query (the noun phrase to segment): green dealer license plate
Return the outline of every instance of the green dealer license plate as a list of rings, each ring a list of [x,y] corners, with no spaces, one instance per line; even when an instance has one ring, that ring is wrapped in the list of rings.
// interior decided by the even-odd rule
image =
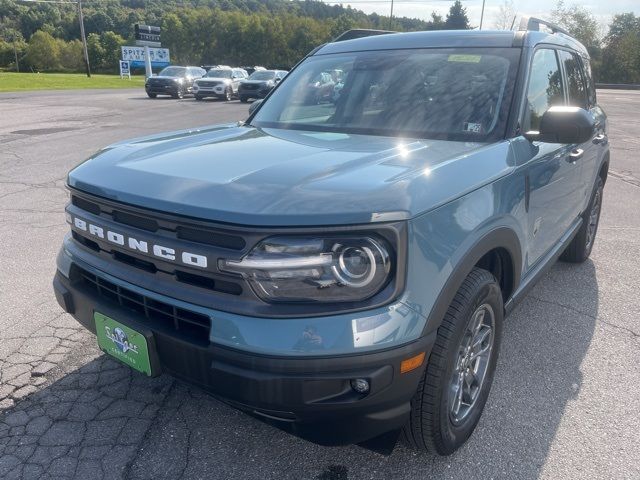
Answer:
[[[137,370],[151,377],[152,373],[147,340],[144,335],[124,325],[105,315],[98,312],[94,312],[94,318],[96,326],[97,338],[100,349],[136,370]]]

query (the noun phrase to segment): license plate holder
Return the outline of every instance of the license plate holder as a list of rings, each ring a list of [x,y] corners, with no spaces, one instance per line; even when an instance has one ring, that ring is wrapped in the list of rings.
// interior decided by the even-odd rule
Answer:
[[[94,320],[96,327],[97,342],[100,349],[112,357],[118,360],[131,368],[151,377],[158,375],[160,370],[152,332],[142,329],[134,328],[98,311],[94,311]]]

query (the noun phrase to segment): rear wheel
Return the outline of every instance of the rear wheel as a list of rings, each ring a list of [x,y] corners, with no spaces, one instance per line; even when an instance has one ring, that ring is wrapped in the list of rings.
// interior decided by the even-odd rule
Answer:
[[[153,93],[147,92],[148,97],[153,99],[157,97],[157,94]]]
[[[437,338],[418,390],[411,403],[412,408],[409,419],[403,430],[403,438],[408,445],[414,448],[444,455],[451,454],[464,444],[476,427],[485,405],[493,379],[501,338],[503,315],[503,302],[500,288],[494,276],[486,270],[474,268],[465,280],[453,300],[437,333]]]
[[[583,222],[575,237],[562,254],[560,259],[567,262],[576,263],[582,263],[589,257],[592,250],[597,232],[602,205],[604,182],[599,175],[588,207],[583,216]]]

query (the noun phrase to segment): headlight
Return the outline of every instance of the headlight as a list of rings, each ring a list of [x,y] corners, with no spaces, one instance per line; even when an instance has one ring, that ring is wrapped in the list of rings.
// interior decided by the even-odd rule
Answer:
[[[385,239],[374,237],[335,237],[326,238],[308,237],[272,237],[261,242],[247,255],[241,261],[229,260],[219,260],[219,270],[240,274],[247,279],[258,296],[265,300],[273,302],[350,302],[366,300],[380,291],[388,282],[392,270],[390,249]]]

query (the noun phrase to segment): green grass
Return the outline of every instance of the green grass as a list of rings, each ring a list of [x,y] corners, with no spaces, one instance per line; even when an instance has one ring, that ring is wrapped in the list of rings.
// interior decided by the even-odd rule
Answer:
[[[67,74],[49,73],[22,73],[0,72],[0,92],[36,90],[95,89],[128,88],[136,88],[144,86],[144,75],[132,76],[131,80],[123,79],[116,75],[92,74],[90,79],[84,74],[79,74],[71,73]]]

